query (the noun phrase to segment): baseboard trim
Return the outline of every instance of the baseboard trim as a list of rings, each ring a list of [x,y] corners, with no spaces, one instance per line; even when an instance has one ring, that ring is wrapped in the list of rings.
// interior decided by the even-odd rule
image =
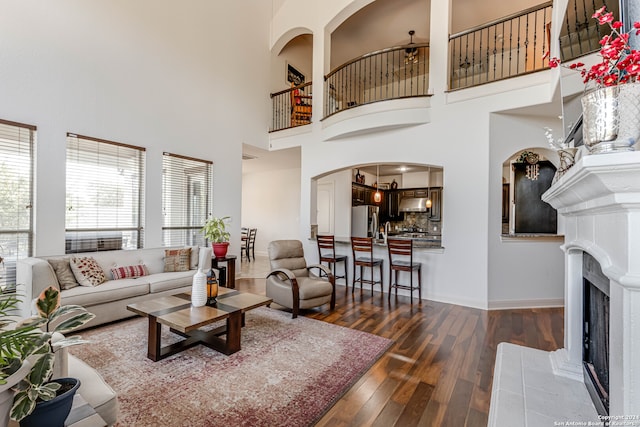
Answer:
[[[564,307],[564,298],[558,298],[556,299],[540,299],[518,300],[505,300],[489,301],[488,306],[490,310],[519,309],[528,308],[547,308]]]

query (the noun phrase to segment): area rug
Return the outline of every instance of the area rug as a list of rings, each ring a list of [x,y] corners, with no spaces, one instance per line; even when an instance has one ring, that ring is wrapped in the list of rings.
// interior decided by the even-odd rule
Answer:
[[[118,426],[312,426],[386,350],[393,342],[378,336],[303,317],[292,319],[289,313],[263,307],[246,313],[246,325],[242,331],[242,349],[233,355],[227,356],[200,345],[157,362],[147,359],[147,319],[136,318],[79,333],[91,343],[69,348],[72,353],[96,369],[117,392],[120,405]],[[177,337],[163,327],[163,345]]]

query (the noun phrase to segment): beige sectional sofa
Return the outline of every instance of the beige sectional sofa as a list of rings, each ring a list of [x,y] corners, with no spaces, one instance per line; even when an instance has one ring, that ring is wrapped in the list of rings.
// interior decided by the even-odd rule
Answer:
[[[46,287],[53,285],[60,288],[58,278],[49,260],[57,260],[74,257],[93,257],[104,272],[108,280],[98,286],[76,286],[70,289],[61,289],[62,305],[73,304],[81,305],[97,316],[92,321],[86,324],[85,328],[133,316],[135,314],[125,309],[128,304],[160,296],[173,294],[190,290],[193,276],[200,266],[205,273],[211,268],[211,248],[193,246],[191,247],[190,267],[189,271],[165,272],[165,251],[172,248],[156,248],[132,250],[124,250],[71,254],[60,256],[32,257],[17,261],[17,290],[21,298],[20,314],[25,317],[31,315],[31,303]],[[141,277],[114,280],[110,272],[113,267],[129,266],[145,264],[149,274]]]
[[[59,256],[41,257],[32,257],[17,261],[17,290],[21,298],[20,313],[22,317],[30,317],[32,310],[32,301],[47,287],[52,285],[61,288],[61,305],[76,304],[81,305],[97,316],[82,328],[94,326],[136,315],[125,308],[128,304],[160,296],[173,294],[190,290],[193,276],[200,266],[206,273],[211,267],[212,248],[190,247],[189,267],[187,271],[165,271],[166,250],[185,248],[160,248],[82,253]],[[69,376],[81,379],[81,386],[78,392],[101,416],[109,426],[117,422],[118,410],[117,394],[95,370],[63,349],[58,352],[56,364],[60,370],[56,376]],[[107,280],[96,286],[87,286],[75,285],[69,289],[62,289],[55,271],[49,260],[55,261],[72,257],[92,257],[104,272]],[[143,264],[146,268],[147,275],[135,278],[114,279],[111,273],[112,268]]]

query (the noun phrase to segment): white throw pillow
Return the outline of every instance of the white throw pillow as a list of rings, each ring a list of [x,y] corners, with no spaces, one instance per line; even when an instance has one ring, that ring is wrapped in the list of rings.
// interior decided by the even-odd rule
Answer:
[[[79,284],[83,286],[91,286],[89,287],[97,286],[106,281],[106,275],[93,257],[72,257],[70,260],[70,266]]]

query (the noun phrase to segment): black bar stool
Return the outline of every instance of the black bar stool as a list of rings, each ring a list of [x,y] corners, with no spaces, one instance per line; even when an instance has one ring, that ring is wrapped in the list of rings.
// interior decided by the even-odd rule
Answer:
[[[347,291],[348,289],[347,266],[347,255],[335,255],[335,240],[333,235],[317,235],[317,243],[319,255],[319,263],[326,262],[331,269],[335,279],[344,278]],[[336,275],[336,263],[344,261],[344,275],[340,276]]]
[[[382,293],[384,291],[382,282],[383,274],[383,260],[378,258],[373,258],[373,242],[372,238],[368,237],[363,238],[359,237],[351,237],[352,250],[353,254],[353,274],[354,278],[352,290],[352,294],[354,292],[356,283],[359,282],[361,290],[363,283],[372,284],[372,294],[375,284],[380,283]],[[371,279],[363,279],[363,267],[370,267]],[[374,280],[374,269],[377,265],[380,270],[380,280],[378,281]],[[356,266],[360,266],[360,277],[356,278]]]
[[[387,245],[390,265],[389,272],[389,290],[388,299],[390,300],[392,288],[395,288],[396,298],[398,288],[410,290],[411,302],[412,304],[413,291],[417,289],[419,294],[419,298],[421,301],[421,268],[422,264],[413,261],[413,239],[387,239]],[[398,271],[405,271],[410,273],[410,285],[398,284]],[[417,271],[418,275],[418,285],[414,288],[413,275],[413,271]],[[392,278],[392,272],[395,272],[395,284]]]

